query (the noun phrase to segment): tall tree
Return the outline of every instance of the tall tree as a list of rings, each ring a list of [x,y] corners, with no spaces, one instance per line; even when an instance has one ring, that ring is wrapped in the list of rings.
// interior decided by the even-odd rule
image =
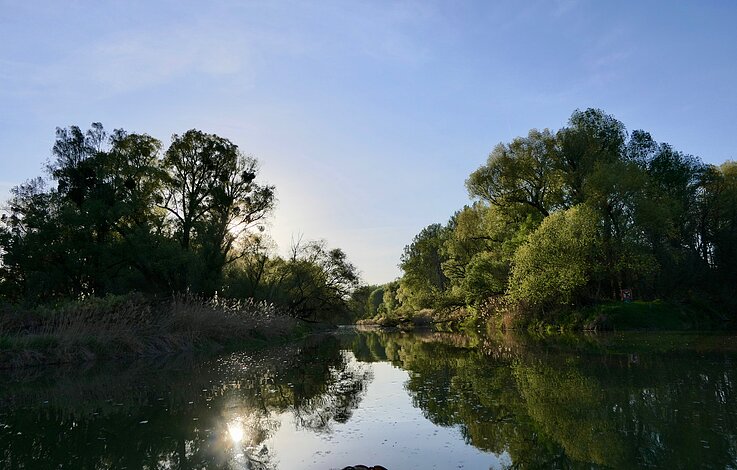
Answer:
[[[553,307],[568,305],[581,299],[596,277],[600,256],[600,238],[597,233],[599,217],[597,213],[586,205],[579,205],[565,211],[560,211],[548,217],[517,251],[514,257],[512,274],[509,285],[509,297],[514,303],[524,306],[527,312],[542,313]]]
[[[620,160],[625,149],[626,133],[625,127],[620,121],[598,109],[589,108],[584,111],[576,110],[572,115],[569,121],[569,126],[559,130],[556,136],[560,150],[557,155],[557,167],[560,171],[564,180],[566,205],[569,207],[586,201],[586,183],[589,178],[601,164],[611,163]]]
[[[447,260],[443,254],[443,244],[448,233],[447,229],[439,224],[433,224],[424,228],[415,237],[411,244],[406,246],[401,257],[400,267],[404,273],[401,283],[402,296],[405,302],[416,308],[430,307],[440,294],[444,293],[449,286],[449,280],[442,270],[443,262]]]
[[[211,290],[220,280],[224,266],[243,256],[246,250],[235,250],[237,241],[250,229],[257,225],[273,208],[275,200],[274,187],[256,183],[257,162],[254,158],[243,155],[235,144],[225,138],[191,129],[181,136],[175,135],[162,163],[169,175],[164,190],[162,207],[170,213],[176,237],[184,250],[200,252],[204,261],[203,290]]]
[[[489,156],[487,162],[469,176],[466,185],[471,197],[483,200],[493,205],[506,207],[516,205],[522,205],[535,211],[543,218],[560,205],[562,196],[559,175],[555,167],[556,156],[558,152],[556,139],[549,130],[539,131],[533,128],[525,138],[516,138],[509,144],[499,143]]]

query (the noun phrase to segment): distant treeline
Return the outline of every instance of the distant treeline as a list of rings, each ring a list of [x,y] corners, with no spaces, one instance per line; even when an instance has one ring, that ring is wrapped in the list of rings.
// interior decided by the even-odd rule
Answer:
[[[36,304],[128,293],[133,291],[159,295],[182,293],[263,300],[281,305],[297,316],[327,319],[345,314],[350,292],[358,285],[358,274],[341,249],[328,249],[324,242],[297,243],[287,258],[270,255],[262,224],[275,206],[275,187],[257,182],[257,159],[243,154],[235,144],[225,138],[195,130],[174,136],[165,151],[160,141],[148,135],[115,130],[109,135],[98,122],[85,132],[75,126],[57,129],[55,142],[45,178],[38,177],[14,188],[0,219],[0,300],[10,303]]]
[[[734,292],[737,287],[737,162],[728,161],[718,166],[707,164],[664,143],[655,142],[649,133],[639,130],[628,133],[620,121],[596,108],[573,112],[567,127],[556,131],[532,129],[527,135],[496,146],[484,164],[471,174],[465,183],[473,203],[456,212],[445,225],[433,224],[424,228],[404,250],[401,259],[402,278],[366,294],[366,315],[401,315],[427,308],[439,311],[462,307],[471,313],[493,315],[515,322],[552,321],[564,311],[631,296],[636,300],[664,299],[687,304],[712,306],[729,315],[735,312]]]

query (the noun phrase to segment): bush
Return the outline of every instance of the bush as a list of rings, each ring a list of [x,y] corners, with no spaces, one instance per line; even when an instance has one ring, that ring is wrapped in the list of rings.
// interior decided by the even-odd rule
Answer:
[[[508,293],[508,299],[512,305],[522,306],[527,313],[541,313],[548,309],[568,305],[580,298],[594,271],[600,246],[597,235],[597,215],[592,209],[584,205],[579,205],[565,211],[555,213],[546,218],[538,228],[516,252],[514,258]]]

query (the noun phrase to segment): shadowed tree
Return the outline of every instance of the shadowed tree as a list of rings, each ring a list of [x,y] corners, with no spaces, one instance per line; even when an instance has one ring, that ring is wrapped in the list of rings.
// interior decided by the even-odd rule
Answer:
[[[341,249],[328,249],[324,241],[313,241],[305,243],[298,241],[292,247],[290,259],[277,258],[271,262],[264,280],[270,291],[268,300],[284,305],[296,316],[303,319],[322,320],[337,322],[345,320],[349,313],[349,304],[353,291],[359,287],[359,276],[357,270]]]
[[[255,180],[258,167],[254,158],[243,155],[235,144],[224,138],[196,130],[190,130],[180,136],[174,134],[171,145],[166,152],[163,164],[168,176],[163,192],[163,202],[161,206],[169,212],[175,236],[184,250],[199,252],[204,263],[201,268],[200,290],[212,291],[220,281],[224,266],[243,256],[246,250],[234,250],[239,239],[269,214],[275,203],[274,186],[261,186]]]
[[[598,109],[590,108],[584,111],[576,110],[572,115],[569,121],[569,126],[560,130],[556,135],[560,150],[557,156],[557,168],[561,172],[565,188],[565,202],[568,207],[584,202],[586,198],[585,190],[588,179],[601,163],[611,163],[619,160],[625,149],[626,133],[625,127],[620,121]]]
[[[445,259],[443,255],[442,247],[448,233],[447,229],[439,224],[433,224],[426,227],[416,236],[411,244],[405,247],[401,258],[400,267],[404,273],[401,283],[402,301],[415,308],[431,307],[433,301],[449,287],[449,280],[443,272],[442,266]]]

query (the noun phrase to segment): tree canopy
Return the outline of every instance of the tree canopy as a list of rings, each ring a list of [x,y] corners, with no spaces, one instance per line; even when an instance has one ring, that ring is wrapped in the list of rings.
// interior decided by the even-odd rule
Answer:
[[[665,143],[657,143],[647,131],[628,131],[623,123],[600,109],[575,110],[566,126],[557,131],[531,129],[527,135],[495,146],[485,163],[469,175],[465,185],[474,203],[455,213],[445,225],[433,224],[423,229],[405,249],[402,258],[401,297],[405,310],[465,305],[471,312],[483,310],[492,304],[496,312],[517,311],[529,319],[596,302],[621,299],[625,289],[641,300],[664,298],[680,302],[698,301],[699,297],[729,310],[735,307],[731,294],[737,278],[736,162],[710,165]]]
[[[217,292],[279,302],[297,316],[306,317],[326,313],[335,319],[347,311],[351,292],[359,285],[357,271],[340,248],[329,249],[324,242],[312,242],[298,248],[290,260],[270,255],[263,225],[276,205],[275,188],[260,181],[258,161],[226,138],[194,129],[173,136],[168,148],[152,136],[116,130],[108,134],[100,123],[94,123],[86,132],[76,126],[58,129],[45,177],[35,178],[13,189],[0,225],[0,297],[6,301],[43,302],[140,291],[160,295],[184,292],[209,296]]]

